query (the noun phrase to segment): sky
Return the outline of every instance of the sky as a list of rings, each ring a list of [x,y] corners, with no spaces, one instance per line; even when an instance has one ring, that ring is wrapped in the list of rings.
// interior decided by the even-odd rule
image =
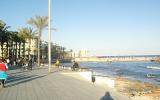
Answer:
[[[122,55],[151,55],[160,54],[160,5],[160,0],[52,0],[52,27],[56,28],[56,31],[52,31],[52,38],[51,36],[53,42],[65,47],[68,49],[79,50],[88,50],[90,55],[102,56],[115,55],[117,56]],[[48,0],[0,0],[0,19],[6,22],[8,26],[11,26],[10,30],[17,30],[23,27],[32,27],[26,24],[28,19],[37,15],[44,16],[48,16]],[[48,41],[48,32],[46,28],[42,35],[42,39]]]

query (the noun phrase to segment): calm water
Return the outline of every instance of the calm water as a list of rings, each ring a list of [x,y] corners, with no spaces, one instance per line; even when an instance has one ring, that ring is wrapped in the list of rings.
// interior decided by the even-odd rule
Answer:
[[[91,69],[95,71],[97,73],[95,74],[101,75],[112,76],[110,77],[122,76],[127,78],[136,80],[140,80],[144,82],[148,82],[154,84],[160,85],[160,67],[160,63],[152,62],[115,62],[108,64],[110,63],[94,62],[81,62],[83,63],[79,63],[81,67],[86,67]],[[150,78],[152,77],[147,77],[147,73],[148,74],[151,75],[149,74],[159,75],[159,76],[154,77]],[[68,66],[72,66],[72,64],[70,63],[64,65]]]

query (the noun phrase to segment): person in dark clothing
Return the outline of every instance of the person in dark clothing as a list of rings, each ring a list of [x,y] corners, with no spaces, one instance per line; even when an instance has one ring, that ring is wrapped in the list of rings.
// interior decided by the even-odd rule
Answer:
[[[76,71],[74,70],[79,68],[79,65],[75,60],[73,66],[73,71]]]
[[[32,58],[29,60],[29,64],[28,64],[30,68],[31,71],[32,69],[33,63]]]

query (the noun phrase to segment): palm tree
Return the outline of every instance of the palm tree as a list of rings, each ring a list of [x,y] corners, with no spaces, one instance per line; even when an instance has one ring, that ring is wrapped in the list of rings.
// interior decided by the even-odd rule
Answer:
[[[1,20],[0,21],[0,42],[2,54],[1,53],[2,57],[4,57],[3,53],[4,55],[4,45],[6,42],[7,44],[10,38],[10,33],[7,29],[10,27],[5,25],[7,24]],[[8,51],[8,50],[7,49],[7,51]]]
[[[6,49],[6,55],[7,53],[6,57],[9,57],[9,54],[10,44],[12,37],[12,33],[14,32],[10,31],[7,31],[6,33],[7,37],[8,41],[7,39],[6,47],[7,51]]]
[[[19,36],[21,36],[21,38],[26,40],[27,38],[29,42],[29,47],[27,51],[28,51],[28,55],[30,58],[30,54],[31,48],[30,50],[31,46],[31,39],[33,39],[36,33],[37,32],[32,31],[34,30],[30,28],[21,28],[19,31]],[[24,41],[23,39],[22,41]]]
[[[31,25],[36,28],[36,30],[38,33],[38,66],[40,66],[40,44],[42,31],[48,26],[48,17],[46,16],[35,16],[34,18],[30,18],[27,23]]]
[[[22,43],[25,44],[25,37],[23,37],[23,33],[18,32],[18,34],[17,34],[19,38],[18,41],[19,45],[18,43],[19,46],[17,47],[19,47],[18,52],[18,56],[20,59],[21,55],[21,47]]]
[[[23,57],[25,57],[25,44],[28,36],[27,35],[28,33],[26,28],[21,28],[20,30],[19,28],[18,36],[21,37],[23,45]],[[20,45],[20,44],[19,43],[19,45]]]
[[[14,49],[13,52],[14,50],[14,59],[17,60],[17,53],[18,49],[17,51],[18,47],[19,38],[17,34],[19,34],[17,32],[13,32],[12,35],[12,45]]]

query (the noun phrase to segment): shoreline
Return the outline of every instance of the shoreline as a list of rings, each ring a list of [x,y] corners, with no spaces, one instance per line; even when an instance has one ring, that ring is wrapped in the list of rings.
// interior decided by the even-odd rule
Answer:
[[[139,61],[137,62],[133,61],[133,62],[133,66],[132,67],[132,63],[130,60],[129,63],[118,62],[118,63],[114,63],[110,65],[110,63],[105,66],[103,65],[107,63],[106,62],[102,63],[103,62],[79,62],[81,68],[83,68],[91,70],[95,72],[96,76],[98,75],[102,76],[113,77],[113,78],[121,76],[127,78],[131,80],[137,80],[151,84],[156,85],[160,85],[159,82],[160,82],[159,77],[160,79],[160,74],[156,72],[160,70],[159,63],[155,65],[155,62],[151,62],[145,61],[146,62]],[[120,66],[125,65],[128,67],[124,68],[117,67],[119,63],[121,64],[120,65]],[[69,67],[73,65],[70,64],[65,64]],[[144,63],[145,65],[141,67],[141,63],[142,64]],[[115,70],[111,68],[112,66],[115,67]],[[131,72],[126,72],[128,71],[134,71],[132,72],[134,73]],[[144,69],[144,71],[141,71],[142,69]],[[130,69],[129,65],[130,67],[131,65],[131,70]],[[140,67],[136,67],[138,66],[140,65]],[[138,70],[140,69],[141,70],[139,71],[136,70]],[[133,72],[137,72],[138,73],[135,73]],[[134,64],[138,64],[136,65],[134,65]],[[93,68],[92,66],[93,63]],[[104,72],[103,70],[104,67]],[[113,74],[112,72],[113,70]],[[135,69],[134,67],[135,66]],[[137,68],[139,69],[136,69]]]
[[[143,82],[136,80],[132,80],[127,78],[121,77],[110,77],[96,76],[95,74],[95,79],[96,79],[94,84],[96,85],[105,86],[106,86],[110,88],[114,89],[119,93],[124,95],[130,98],[132,99],[130,100],[160,100],[160,86],[144,82]],[[82,79],[87,81],[91,83],[92,83],[91,80],[91,76],[92,74],[90,70],[83,69],[85,70],[83,70],[72,72],[78,74],[80,78],[76,77],[78,79]],[[63,69],[67,70],[71,70],[71,68],[67,67]],[[73,77],[75,76],[73,75],[69,75]],[[62,73],[65,74],[65,72]]]

